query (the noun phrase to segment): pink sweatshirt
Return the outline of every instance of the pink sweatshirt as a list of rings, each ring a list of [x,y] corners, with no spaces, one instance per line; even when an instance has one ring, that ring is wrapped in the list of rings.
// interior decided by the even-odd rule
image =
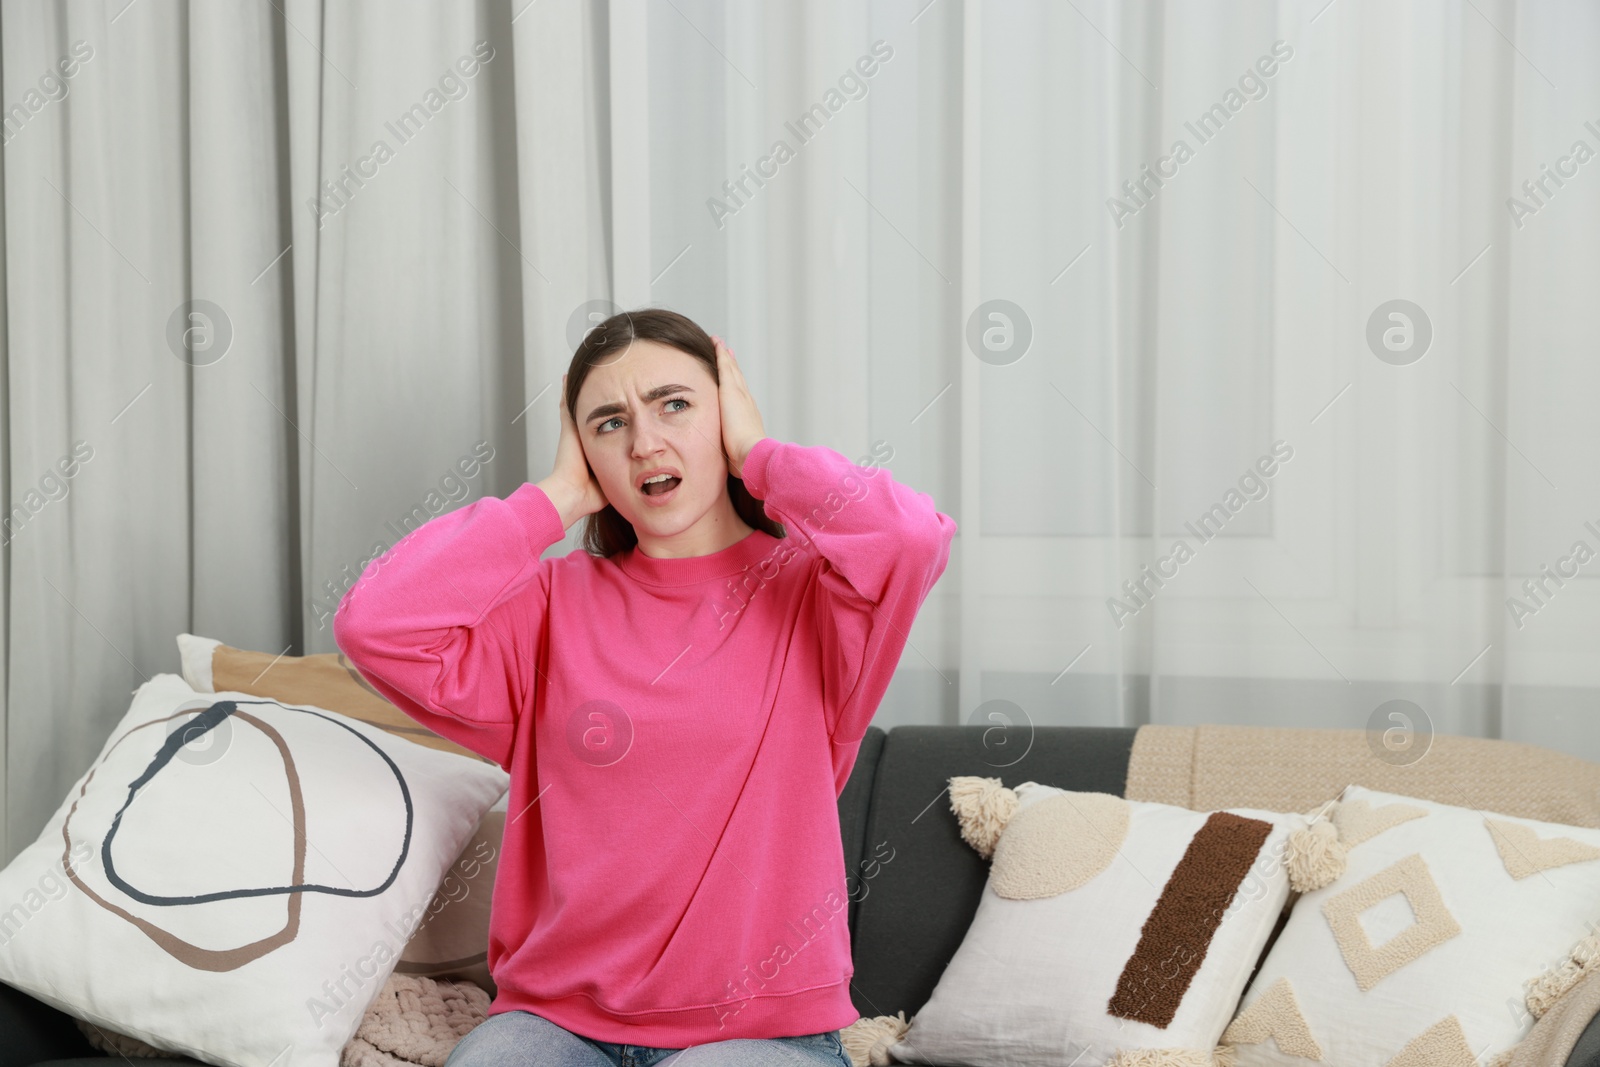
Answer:
[[[335,612],[335,641],[379,692],[422,725],[498,762],[511,776],[507,822],[492,901],[487,963],[499,990],[489,1014],[524,1009],[597,1041],[681,1048],[730,1038],[791,1036],[844,1028],[859,1017],[848,992],[853,969],[847,920],[848,893],[837,806],[863,737],[900,659],[916,613],[946,566],[956,525],[928,496],[896,482],[885,468],[861,468],[834,450],[763,439],[747,455],[743,483],[788,534],[783,540],[757,530],[721,552],[690,558],[653,558],[634,549],[603,559],[579,550],[544,561],[539,556],[565,535],[556,507],[534,483],[433,518],[370,564]]]

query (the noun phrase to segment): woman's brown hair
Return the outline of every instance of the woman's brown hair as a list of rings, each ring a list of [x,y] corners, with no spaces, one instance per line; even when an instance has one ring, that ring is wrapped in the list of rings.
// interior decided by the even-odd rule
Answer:
[[[564,402],[577,425],[576,399],[590,369],[637,341],[653,341],[673,347],[702,362],[714,382],[720,382],[714,341],[699,325],[683,315],[660,307],[620,312],[598,324],[581,341],[569,365]],[[635,546],[639,540],[631,524],[609,503],[601,510],[588,516],[578,543],[591,554],[606,558]],[[767,516],[761,502],[752,496],[741,479],[728,473],[727,490],[736,513],[748,525],[779,538],[786,537],[784,527]]]

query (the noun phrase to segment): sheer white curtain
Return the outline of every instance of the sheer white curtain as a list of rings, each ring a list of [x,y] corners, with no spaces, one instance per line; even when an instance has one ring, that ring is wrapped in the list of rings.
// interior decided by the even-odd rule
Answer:
[[[918,0],[750,4],[696,0],[220,4],[9,2],[0,12],[4,209],[6,479],[2,857],[36,835],[148,676],[178,669],[173,635],[185,630],[272,652],[332,651],[326,615],[366,558],[418,519],[544,475],[554,453],[558,381],[588,306],[667,304],[731,339],[775,436],[883,463],[961,524],[950,567],[917,623],[878,722],[1138,723],[1234,722],[1360,726],[1401,699],[1437,731],[1512,737],[1598,757],[1595,572],[1575,542],[1600,552],[1592,314],[1600,188],[1600,131],[1600,11],[1584,3],[1151,3]]]

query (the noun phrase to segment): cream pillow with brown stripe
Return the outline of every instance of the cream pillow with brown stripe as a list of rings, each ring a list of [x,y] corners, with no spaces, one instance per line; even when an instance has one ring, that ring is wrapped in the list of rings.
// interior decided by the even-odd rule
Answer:
[[[996,780],[952,778],[952,803],[966,840],[992,859],[990,875],[965,938],[902,1038],[888,1049],[895,1060],[912,1063],[1010,1064],[1019,1067],[1098,1067],[1109,1064],[1209,1067],[1219,1039],[1289,897],[1286,863],[1291,833],[1307,824],[1305,817],[1247,809],[1206,813],[1096,793],[1072,792],[1027,781],[1007,791]]]
[[[331,710],[415,743],[496,766],[489,760],[427,729],[375,692],[342,652],[295,657],[238,649],[217,640],[184,633],[177,638],[184,680],[198,692],[233,691]],[[396,970],[402,974],[471,980],[492,996],[498,992],[486,964],[491,901],[507,812],[508,794],[503,794],[483,817],[440,886],[413,938],[407,943]]]

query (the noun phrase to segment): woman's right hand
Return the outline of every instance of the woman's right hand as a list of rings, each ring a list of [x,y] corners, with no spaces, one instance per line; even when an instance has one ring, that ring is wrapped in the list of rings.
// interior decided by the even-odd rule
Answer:
[[[566,376],[564,372],[558,404],[560,415],[560,434],[552,473],[538,484],[551,498],[561,515],[564,529],[579,519],[604,509],[609,503],[587,462],[579,435],[566,403]]]

